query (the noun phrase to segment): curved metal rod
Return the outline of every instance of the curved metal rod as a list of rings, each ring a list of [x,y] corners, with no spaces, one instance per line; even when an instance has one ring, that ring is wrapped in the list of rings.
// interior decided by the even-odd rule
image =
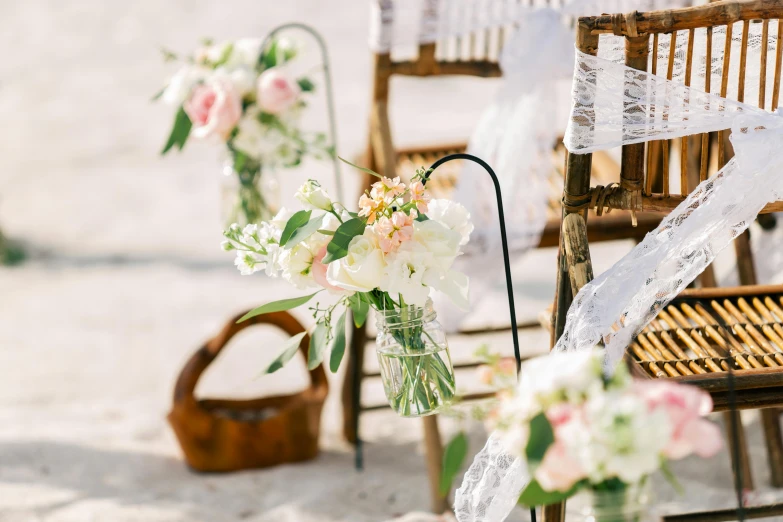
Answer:
[[[456,153],[444,157],[434,162],[425,176],[424,183],[428,180],[431,173],[441,165],[449,161],[461,159],[472,161],[482,166],[492,179],[494,186],[497,200],[502,246],[510,315],[517,373],[519,372],[521,361],[517,328],[516,314],[515,310],[508,245],[501,191],[499,181],[492,168],[483,160],[473,155],[465,153]]]
[[[326,45],[322,36],[313,28],[305,24],[298,22],[292,22],[277,26],[269,32],[260,48],[265,49],[276,35],[280,32],[289,29],[298,29],[309,33],[316,41],[320,47],[322,59],[322,68],[324,72],[328,115],[329,121],[329,131],[332,145],[334,149],[332,160],[338,201],[339,200],[344,202],[340,163],[337,158],[337,143],[336,114],[334,102],[334,93],[332,84],[329,60]]]
[[[513,340],[517,374],[519,374],[521,363],[513,289],[511,274],[509,253],[501,191],[499,181],[493,169],[483,160],[473,155],[465,153],[456,153],[444,157],[433,163],[425,176],[423,183],[427,182],[431,174],[441,165],[450,161],[460,159],[472,161],[484,168],[491,178],[494,185],[497,201],[504,264],[506,280],[512,336]],[[536,511],[534,507],[530,507],[531,522],[536,522]]]

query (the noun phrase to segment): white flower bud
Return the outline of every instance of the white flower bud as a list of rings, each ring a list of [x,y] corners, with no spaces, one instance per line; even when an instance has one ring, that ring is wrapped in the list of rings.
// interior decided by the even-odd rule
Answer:
[[[300,187],[295,196],[306,208],[315,209],[319,209],[327,211],[331,211],[333,208],[332,202],[327,193],[323,190],[318,182],[313,180],[309,180]]]

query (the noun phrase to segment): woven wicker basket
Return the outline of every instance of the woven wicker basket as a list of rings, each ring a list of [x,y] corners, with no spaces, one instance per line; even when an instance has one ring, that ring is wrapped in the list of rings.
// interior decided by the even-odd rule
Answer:
[[[173,408],[168,417],[183,450],[187,462],[194,470],[216,472],[265,467],[311,459],[317,457],[321,410],[328,391],[328,384],[322,365],[310,372],[310,386],[295,394],[244,400],[214,399],[196,399],[193,393],[199,378],[233,336],[251,325],[270,324],[278,327],[292,336],[304,331],[303,326],[287,312],[277,312],[256,317],[236,325],[237,317],[232,319],[217,336],[209,341],[192,356],[179,375],[175,388]],[[306,335],[300,344],[300,351],[306,358],[310,338]]]

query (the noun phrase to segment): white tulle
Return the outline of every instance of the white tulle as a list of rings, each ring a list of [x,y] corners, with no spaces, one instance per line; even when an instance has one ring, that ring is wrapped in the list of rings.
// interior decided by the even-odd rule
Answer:
[[[554,349],[560,351],[584,350],[603,342],[607,353],[607,363],[611,368],[619,362],[632,338],[715,258],[737,235],[746,229],[766,203],[783,199],[783,155],[778,153],[783,140],[783,116],[735,101],[741,92],[736,83],[726,93],[728,100],[713,93],[719,92],[726,31],[714,30],[711,62],[707,63],[704,50],[705,30],[697,30],[694,35],[696,52],[690,87],[685,86],[684,58],[689,34],[683,31],[675,36],[673,80],[631,69],[623,65],[622,38],[602,35],[598,57],[577,53],[574,77],[572,111],[564,142],[571,153],[585,153],[622,145],[731,128],[735,157],[714,176],[700,184],[646,239],[606,272],[581,289],[568,312],[565,332]],[[455,510],[460,522],[496,522],[505,519],[527,481],[524,464],[511,458],[493,436],[471,466],[456,497]],[[761,63],[761,24],[751,25],[744,94],[747,100],[758,100]],[[774,70],[775,38],[769,38],[767,71]],[[739,49],[742,25],[736,25],[732,34],[731,47]],[[658,55],[658,64],[667,64],[670,48],[665,41]],[[771,92],[765,92],[765,107],[771,108]],[[772,21],[768,34],[777,34],[777,21]],[[704,87],[708,75],[711,83],[709,94]],[[728,76],[736,82],[736,66]],[[506,469],[520,470],[510,476]]]

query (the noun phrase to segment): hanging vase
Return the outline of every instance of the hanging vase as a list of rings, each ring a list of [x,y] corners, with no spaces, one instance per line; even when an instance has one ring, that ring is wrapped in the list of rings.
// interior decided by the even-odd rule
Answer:
[[[618,490],[606,491],[592,490],[584,494],[585,506],[582,511],[584,522],[646,522],[652,520],[648,513],[650,509],[649,490],[646,484],[628,485]]]
[[[222,187],[224,213],[224,221],[228,227],[235,222],[242,226],[269,220],[278,212],[280,199],[280,188],[273,169],[264,169],[262,164],[256,163],[244,167],[240,169],[235,169],[233,161],[226,161],[223,168]]]
[[[452,401],[456,393],[454,373],[444,329],[436,319],[436,315],[429,298],[424,306],[405,306],[388,309],[377,310],[377,328],[376,347],[381,376],[388,401],[393,410],[403,417],[415,417],[433,414]]]

